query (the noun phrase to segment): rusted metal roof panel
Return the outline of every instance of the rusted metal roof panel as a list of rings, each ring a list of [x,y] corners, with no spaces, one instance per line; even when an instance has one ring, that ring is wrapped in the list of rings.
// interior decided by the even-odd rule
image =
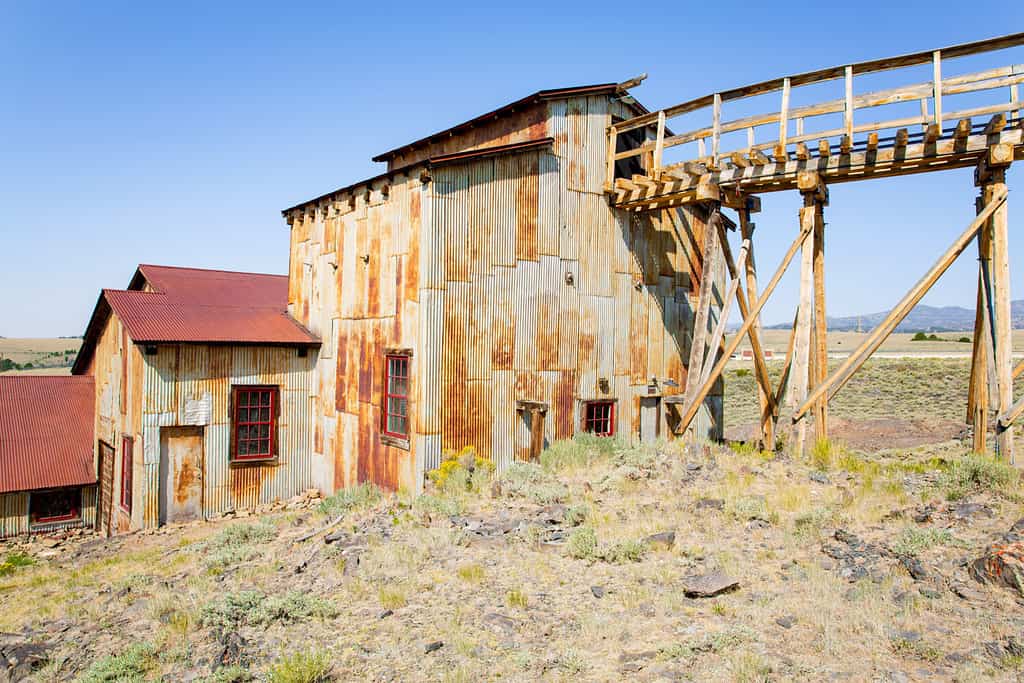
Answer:
[[[47,488],[92,484],[97,481],[93,463],[95,391],[93,378],[80,376],[0,376],[0,493]]]

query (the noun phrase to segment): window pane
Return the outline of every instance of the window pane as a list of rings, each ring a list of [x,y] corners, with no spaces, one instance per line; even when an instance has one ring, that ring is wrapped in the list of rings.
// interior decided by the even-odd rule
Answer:
[[[260,438],[264,439],[268,439],[270,434],[270,425],[261,425],[259,428],[259,434]]]
[[[271,404],[271,392],[267,391],[263,391],[265,392],[260,392],[260,405],[269,407]]]
[[[238,396],[239,406],[249,406],[249,392],[245,391],[239,391]]]
[[[270,408],[261,408],[259,411],[258,421],[263,422],[269,422],[271,413],[270,412]]]

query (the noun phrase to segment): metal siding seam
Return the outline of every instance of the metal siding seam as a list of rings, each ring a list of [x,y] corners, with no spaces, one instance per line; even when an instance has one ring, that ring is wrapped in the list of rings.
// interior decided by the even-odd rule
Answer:
[[[534,261],[518,261],[516,265],[516,284],[514,300],[515,341],[514,369],[522,371],[537,371],[537,292],[539,277],[539,264]]]
[[[514,443],[513,439],[515,411],[515,372],[508,370],[501,370],[492,372],[493,383],[492,396],[492,444],[491,448],[492,458],[499,473],[504,471],[514,462]]]
[[[539,155],[538,237],[538,254],[558,256],[559,252],[560,212],[559,158],[551,154],[543,153]]]
[[[559,321],[558,334],[558,368],[564,370],[577,370],[579,340],[580,298],[578,286],[579,280],[579,262],[574,260],[560,260],[562,281],[572,280],[573,285],[567,285],[559,289],[558,316]]]
[[[608,114],[608,99],[603,96],[590,96],[587,101],[587,143],[583,150],[586,156],[585,166],[586,180],[585,186],[588,192],[598,193],[602,192],[605,174],[606,153],[608,138],[606,131],[610,121]]]

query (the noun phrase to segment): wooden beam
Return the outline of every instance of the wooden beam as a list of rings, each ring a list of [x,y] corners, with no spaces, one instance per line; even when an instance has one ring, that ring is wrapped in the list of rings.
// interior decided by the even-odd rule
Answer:
[[[939,124],[931,123],[926,126],[923,137],[924,144],[932,144],[941,136],[941,129]]]
[[[693,398],[688,401],[688,406],[676,428],[676,433],[683,433],[689,428],[701,404],[707,396],[712,386],[721,374],[731,355],[735,351],[743,337],[747,334],[778,284],[793,258],[796,252],[807,237],[809,233],[802,230],[790,246],[773,276],[758,300],[747,313],[740,328],[726,346],[721,358],[712,371],[708,379],[697,391]]]
[[[703,385],[711,371],[713,362],[718,360],[716,354],[723,341],[733,300],[737,293],[743,274],[738,272],[731,279],[726,292],[724,301],[714,330],[707,345],[708,351],[707,359],[702,366],[698,386]],[[745,270],[750,246],[749,241],[743,240],[736,266],[739,270]],[[724,236],[720,235],[718,239],[722,240]]]
[[[902,148],[907,146],[909,138],[909,131],[905,128],[901,128],[897,130],[895,138],[894,146],[898,148]]]
[[[962,141],[969,137],[972,128],[971,119],[969,118],[963,118],[958,121],[954,133],[954,139],[958,141]]]
[[[810,156],[809,150],[804,142],[799,142],[796,146],[796,150],[795,155],[798,160],[809,160]]]
[[[715,351],[707,348],[708,324],[714,287],[714,274],[716,270],[716,260],[720,251],[718,246],[719,232],[717,222],[719,213],[716,206],[710,214],[704,233],[704,241],[702,253],[700,286],[698,296],[687,373],[687,379],[684,393],[688,398],[695,395],[700,385],[699,381],[705,362],[713,362]],[[709,354],[709,360],[705,361],[705,349]]]
[[[790,388],[788,396],[788,405],[793,412],[806,400],[811,378],[811,349],[813,333],[813,262],[815,223],[815,199],[813,191],[804,193],[804,207],[800,209],[800,222],[802,232],[808,233],[808,238],[802,243],[801,258],[799,300],[797,315],[797,323],[794,335],[794,348],[790,378]],[[793,457],[798,459],[802,457],[806,441],[807,425],[805,420],[795,421],[789,427],[789,450]]]
[[[653,164],[655,172],[661,168],[664,148],[666,120],[665,113],[663,110],[658,112],[658,117],[656,131],[656,144],[654,154]]]
[[[1024,411],[1024,397],[1022,397],[1013,404],[1009,410],[1004,413],[999,415],[997,419],[997,430],[1009,428],[1020,416]]]
[[[793,416],[794,421],[799,420],[814,403],[826,393],[830,399],[849,379],[852,375],[891,333],[963,251],[978,233],[984,222],[1007,200],[1005,191],[992,199],[968,227],[939,258],[931,268],[891,311],[862,344],[814,391]]]
[[[986,126],[984,133],[986,135],[992,135],[1000,133],[1006,127],[1006,119],[1005,114],[999,113],[995,113]]]
[[[933,52],[933,81],[934,125],[941,133],[942,121],[942,100],[943,86],[941,74],[941,51],[937,50]]]
[[[823,158],[826,158],[830,156],[830,142],[826,139],[822,139],[818,141],[818,155]]]
[[[753,163],[758,164],[765,165],[771,163],[771,160],[759,149],[755,148],[750,150],[748,155],[750,159]]]
[[[757,286],[756,263],[752,242],[755,229],[755,224],[750,220],[751,210],[748,206],[738,211],[741,238],[748,244],[744,287],[747,302],[757,301]],[[776,402],[771,400],[773,395],[770,380],[763,384],[758,373],[758,401],[759,407],[761,448],[766,449],[772,449],[774,445],[775,406]],[[753,324],[751,328],[755,336],[760,337],[761,331],[761,323],[759,318]]]

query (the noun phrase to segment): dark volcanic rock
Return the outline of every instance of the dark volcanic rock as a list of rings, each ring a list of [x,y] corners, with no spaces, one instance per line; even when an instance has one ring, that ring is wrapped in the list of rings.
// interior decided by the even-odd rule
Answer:
[[[739,581],[720,571],[715,571],[700,575],[691,575],[683,578],[684,592],[687,597],[696,597],[701,598],[712,597],[720,594],[738,589]]]
[[[991,545],[982,556],[971,562],[968,568],[969,574],[979,583],[1009,587],[1024,596],[1024,542],[1012,542],[1011,543]]]

